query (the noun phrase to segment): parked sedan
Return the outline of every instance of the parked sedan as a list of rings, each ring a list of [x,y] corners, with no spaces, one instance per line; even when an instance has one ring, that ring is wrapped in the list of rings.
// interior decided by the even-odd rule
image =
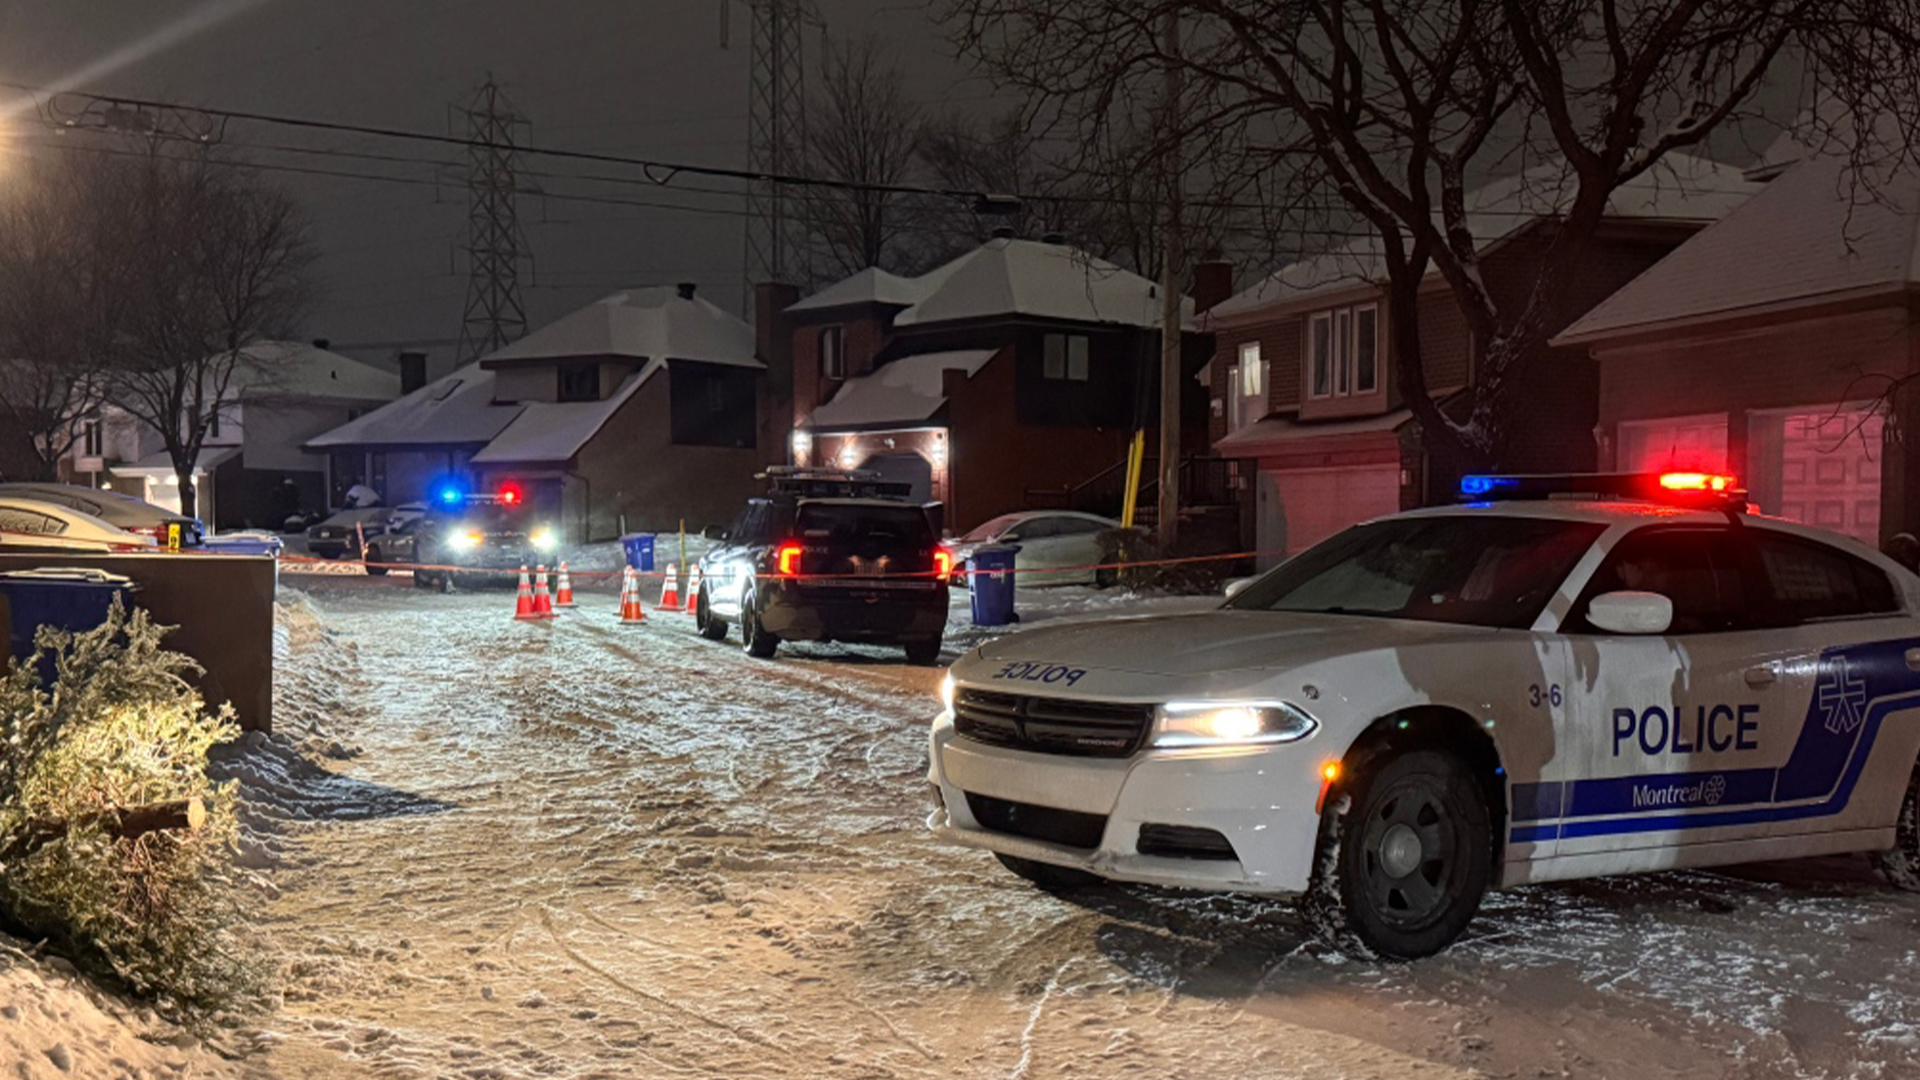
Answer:
[[[315,557],[331,559],[359,558],[362,539],[369,541],[386,533],[390,527],[396,509],[388,507],[368,507],[342,510],[307,530],[308,552]]]
[[[159,544],[167,543],[170,527],[179,526],[181,548],[198,547],[204,540],[205,528],[200,520],[182,515],[122,493],[77,485],[46,482],[0,482],[0,497],[24,499],[67,507],[104,521],[117,528],[151,537]]]
[[[0,495],[0,547],[51,548],[95,552],[130,552],[156,549],[157,545],[153,537],[122,529],[96,516],[58,504]]]
[[[964,568],[975,549],[993,545],[1018,545],[1016,585],[1020,586],[1075,584],[1110,585],[1115,579],[1114,571],[1090,569],[1106,560],[1107,552],[1100,539],[1103,533],[1124,528],[1118,521],[1083,512],[1042,510],[1011,513],[991,519],[962,536],[951,545],[955,554],[955,584],[965,584]]]

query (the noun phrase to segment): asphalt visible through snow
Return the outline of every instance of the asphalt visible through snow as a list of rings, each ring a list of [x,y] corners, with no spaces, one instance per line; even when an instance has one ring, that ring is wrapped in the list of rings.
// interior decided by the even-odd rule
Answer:
[[[652,613],[644,626],[621,626],[610,593],[582,590],[580,607],[547,625],[513,622],[510,590],[432,596],[406,580],[287,575],[280,702],[359,752],[258,796],[292,806],[263,860],[275,895],[261,915],[287,960],[284,1005],[268,1019],[256,1069],[280,1077],[1176,1078],[1731,1077],[1895,1077],[1920,1075],[1920,995],[1913,992],[1920,900],[1885,890],[1853,859],[1537,887],[1494,896],[1466,942],[1426,963],[1354,963],[1312,942],[1287,903],[1126,887],[1048,895],[1007,874],[986,854],[937,845],[925,832],[925,735],[939,672],[904,665],[897,651],[797,645],[769,663],[697,637],[689,616]]]

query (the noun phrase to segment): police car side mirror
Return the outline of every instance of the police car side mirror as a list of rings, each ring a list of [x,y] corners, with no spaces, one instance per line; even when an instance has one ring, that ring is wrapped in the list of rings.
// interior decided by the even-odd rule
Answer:
[[[1673,605],[1669,598],[1659,593],[1623,590],[1600,594],[1590,602],[1587,613],[1588,621],[1595,627],[1608,633],[1649,635],[1665,633],[1670,626],[1673,616]]]
[[[1224,598],[1231,599],[1250,585],[1256,579],[1249,577],[1232,579],[1226,582],[1223,590]]]

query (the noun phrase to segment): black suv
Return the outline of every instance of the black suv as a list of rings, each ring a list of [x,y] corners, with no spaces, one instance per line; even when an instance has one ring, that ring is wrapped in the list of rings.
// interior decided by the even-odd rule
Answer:
[[[522,565],[551,564],[560,539],[559,530],[542,515],[517,498],[509,500],[496,496],[468,495],[456,506],[436,506],[423,517],[412,519],[367,542],[366,567],[370,574],[386,574],[389,564],[415,564],[462,569],[419,569],[414,572],[415,587],[450,591],[456,582],[463,585],[517,581],[517,571]]]
[[[767,473],[773,487],[768,497],[752,499],[734,524],[718,536],[720,543],[699,560],[700,582],[695,601],[698,630],[710,640],[724,640],[730,622],[739,621],[745,651],[758,658],[772,658],[782,639],[897,645],[904,647],[909,663],[930,664],[937,660],[948,614],[951,554],[942,547],[929,508],[907,500],[910,485],[880,481],[870,474],[775,468]]]

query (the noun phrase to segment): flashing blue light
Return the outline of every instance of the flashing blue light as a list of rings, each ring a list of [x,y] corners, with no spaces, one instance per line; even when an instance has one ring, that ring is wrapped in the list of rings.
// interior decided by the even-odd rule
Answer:
[[[440,502],[450,505],[459,503],[463,495],[458,487],[447,486],[438,490],[437,497]]]
[[[1474,496],[1485,495],[1493,489],[1500,478],[1481,475],[1468,475],[1462,477],[1460,481],[1460,494],[1468,496]]]

